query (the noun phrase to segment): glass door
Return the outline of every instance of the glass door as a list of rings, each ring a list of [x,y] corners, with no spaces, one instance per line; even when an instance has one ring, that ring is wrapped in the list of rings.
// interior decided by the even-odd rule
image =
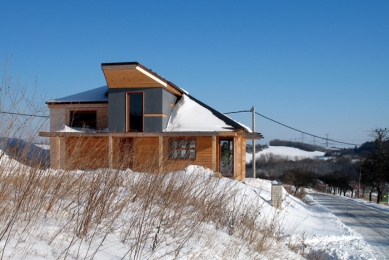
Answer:
[[[228,177],[233,177],[234,175],[233,168],[234,170],[233,149],[233,140],[231,139],[220,139],[220,144],[219,142],[220,148],[220,172],[223,176]]]

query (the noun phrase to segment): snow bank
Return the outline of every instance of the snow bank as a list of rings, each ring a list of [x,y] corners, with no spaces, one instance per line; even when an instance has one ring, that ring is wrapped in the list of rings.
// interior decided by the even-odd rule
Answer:
[[[0,153],[3,153],[8,156],[4,158],[8,158],[11,157],[17,161],[29,164],[41,164],[48,165],[50,161],[50,151],[35,145],[35,144],[19,139],[15,138],[0,137]],[[7,160],[8,163],[8,159],[3,159]]]
[[[315,201],[308,195],[306,196],[307,204],[290,195],[284,189],[283,194],[284,201],[282,203],[281,210],[277,210],[277,216],[284,229],[285,238],[294,241],[303,241],[307,246],[306,250],[311,250],[312,254],[315,253],[322,255],[322,259],[374,259],[374,252],[371,246],[367,244],[361,236],[346,226],[335,216]],[[265,200],[270,201],[271,195],[271,181],[258,179],[246,179],[245,183],[250,186],[255,190],[258,196]]]

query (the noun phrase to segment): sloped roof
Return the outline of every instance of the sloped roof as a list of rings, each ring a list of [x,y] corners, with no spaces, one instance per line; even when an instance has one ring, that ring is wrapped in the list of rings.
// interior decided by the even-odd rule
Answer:
[[[176,95],[188,94],[185,90],[180,88],[173,83],[160,76],[160,75],[149,69],[137,62],[115,62],[113,63],[102,63],[101,66],[109,88],[117,88],[146,87],[151,87],[160,86],[165,88],[169,91]]]
[[[107,103],[108,101],[108,97],[107,99],[106,92],[108,91],[108,87],[106,85],[104,86],[86,91],[68,96],[61,98],[48,100],[46,103],[48,104],[57,103]]]
[[[201,102],[189,95],[182,95],[181,99],[175,105],[169,119],[168,124],[164,132],[182,132],[199,131],[203,132],[212,131],[233,131],[236,129],[242,129],[246,132],[252,132],[249,128],[233,120]]]

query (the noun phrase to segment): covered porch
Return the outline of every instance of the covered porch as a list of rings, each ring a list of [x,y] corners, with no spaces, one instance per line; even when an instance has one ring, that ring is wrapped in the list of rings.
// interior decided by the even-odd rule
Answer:
[[[40,136],[49,137],[51,144],[50,156],[51,168],[72,170],[77,169],[93,169],[102,168],[125,169],[129,168],[134,171],[156,173],[166,173],[182,169],[189,165],[198,165],[209,168],[216,172],[220,172],[223,176],[240,180],[245,179],[246,169],[246,140],[261,139],[262,135],[258,133],[246,133],[242,131],[234,132],[180,132],[136,133],[132,132],[124,133],[106,133],[98,132],[94,133],[78,132],[41,132]]]

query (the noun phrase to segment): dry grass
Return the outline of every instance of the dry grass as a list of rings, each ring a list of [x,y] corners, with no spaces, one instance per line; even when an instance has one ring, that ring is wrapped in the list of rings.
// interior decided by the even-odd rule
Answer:
[[[281,256],[284,252],[277,250],[277,242],[280,236],[278,222],[259,217],[262,209],[260,203],[247,205],[237,186],[238,182],[203,174],[203,168],[186,168],[191,172],[180,171],[169,174],[158,174],[136,173],[129,170],[124,171],[109,169],[101,169],[94,171],[70,171],[60,170],[56,171],[35,167],[28,167],[21,164],[11,167],[3,163],[0,167],[0,252],[3,257],[8,247],[15,248],[15,256],[27,256],[31,254],[29,250],[38,236],[53,247],[57,258],[79,258],[92,259],[99,253],[108,237],[114,236],[120,238],[121,252],[123,258],[134,259],[179,259],[192,254],[194,259],[201,258],[201,252],[195,248],[199,245],[207,246],[225,259],[240,259],[242,252],[254,259],[265,257]],[[230,242],[221,244],[213,240],[222,233],[228,235],[234,243]],[[16,247],[11,239],[19,237]]]
[[[306,188],[299,188],[297,192],[295,194],[295,187],[290,185],[283,185],[284,189],[291,195],[295,197],[300,199],[300,200],[304,202],[304,198],[307,193],[305,189]]]

